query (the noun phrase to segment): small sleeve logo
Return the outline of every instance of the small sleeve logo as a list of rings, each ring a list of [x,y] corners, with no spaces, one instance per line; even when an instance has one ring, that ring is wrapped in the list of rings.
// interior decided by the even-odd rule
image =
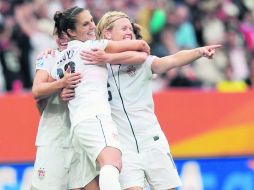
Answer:
[[[41,180],[42,179],[45,177],[45,168],[39,168],[38,171],[38,176]]]

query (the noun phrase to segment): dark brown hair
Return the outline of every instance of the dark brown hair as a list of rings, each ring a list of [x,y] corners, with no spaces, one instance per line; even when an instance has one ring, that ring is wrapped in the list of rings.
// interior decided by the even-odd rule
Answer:
[[[76,16],[80,13],[86,9],[81,8],[77,6],[70,8],[62,12],[58,11],[54,14],[54,19],[55,23],[54,34],[55,34],[59,37],[60,37],[65,33],[70,37],[68,33],[67,32],[68,29],[75,30],[76,18]]]
[[[133,28],[133,32],[137,40],[138,39],[142,39],[141,30],[141,26],[135,23],[131,23]]]

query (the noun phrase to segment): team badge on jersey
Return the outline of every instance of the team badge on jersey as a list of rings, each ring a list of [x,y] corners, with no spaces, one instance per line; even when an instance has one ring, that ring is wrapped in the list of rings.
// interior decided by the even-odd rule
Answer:
[[[134,76],[136,73],[136,67],[133,65],[129,65],[127,68],[126,72],[130,75],[128,76]]]
[[[42,179],[45,177],[45,169],[43,168],[39,168],[37,172],[38,172],[38,176],[41,180]]]
[[[36,60],[36,67],[38,68],[42,68],[44,66],[44,62],[45,62],[43,58],[40,58]]]
[[[112,136],[116,141],[117,139],[118,141],[119,137],[118,133],[113,132],[112,135]]]

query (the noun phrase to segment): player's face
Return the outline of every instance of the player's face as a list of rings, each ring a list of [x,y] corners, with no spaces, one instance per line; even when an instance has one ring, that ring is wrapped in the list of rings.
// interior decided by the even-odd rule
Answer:
[[[111,40],[132,40],[134,35],[133,32],[133,28],[129,19],[125,18],[122,18],[115,21],[112,30],[110,31],[111,33]]]
[[[68,44],[68,36],[64,34],[63,36],[57,38],[56,41],[59,51],[62,51],[67,48]]]
[[[76,22],[77,20],[75,27],[76,27],[75,31],[73,31],[72,35],[74,39],[76,39],[82,41],[90,40],[94,40],[96,39],[95,30],[95,24],[91,15],[89,11],[85,10],[84,10],[76,16]]]

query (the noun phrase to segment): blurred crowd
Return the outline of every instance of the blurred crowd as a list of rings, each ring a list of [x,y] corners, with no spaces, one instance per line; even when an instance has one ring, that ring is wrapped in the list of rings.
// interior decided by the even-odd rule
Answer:
[[[183,87],[203,89],[213,89],[221,91],[244,91],[250,89],[254,82],[254,0],[114,0],[4,0],[0,0],[0,92],[30,90],[34,74],[34,69],[36,56],[43,50],[49,47],[56,48],[53,32],[54,25],[53,20],[53,16],[56,11],[61,10],[77,5],[89,9],[97,22],[104,13],[111,10],[118,10],[127,13],[133,21],[137,23],[143,27],[142,33],[143,37],[150,45],[152,50],[151,54],[161,57],[162,56],[170,55],[184,49],[190,49],[202,46],[214,44],[223,44],[212,59],[201,58],[189,65],[181,68],[173,69],[159,76],[154,76],[154,81],[153,85],[154,91],[158,91],[170,88]]]

